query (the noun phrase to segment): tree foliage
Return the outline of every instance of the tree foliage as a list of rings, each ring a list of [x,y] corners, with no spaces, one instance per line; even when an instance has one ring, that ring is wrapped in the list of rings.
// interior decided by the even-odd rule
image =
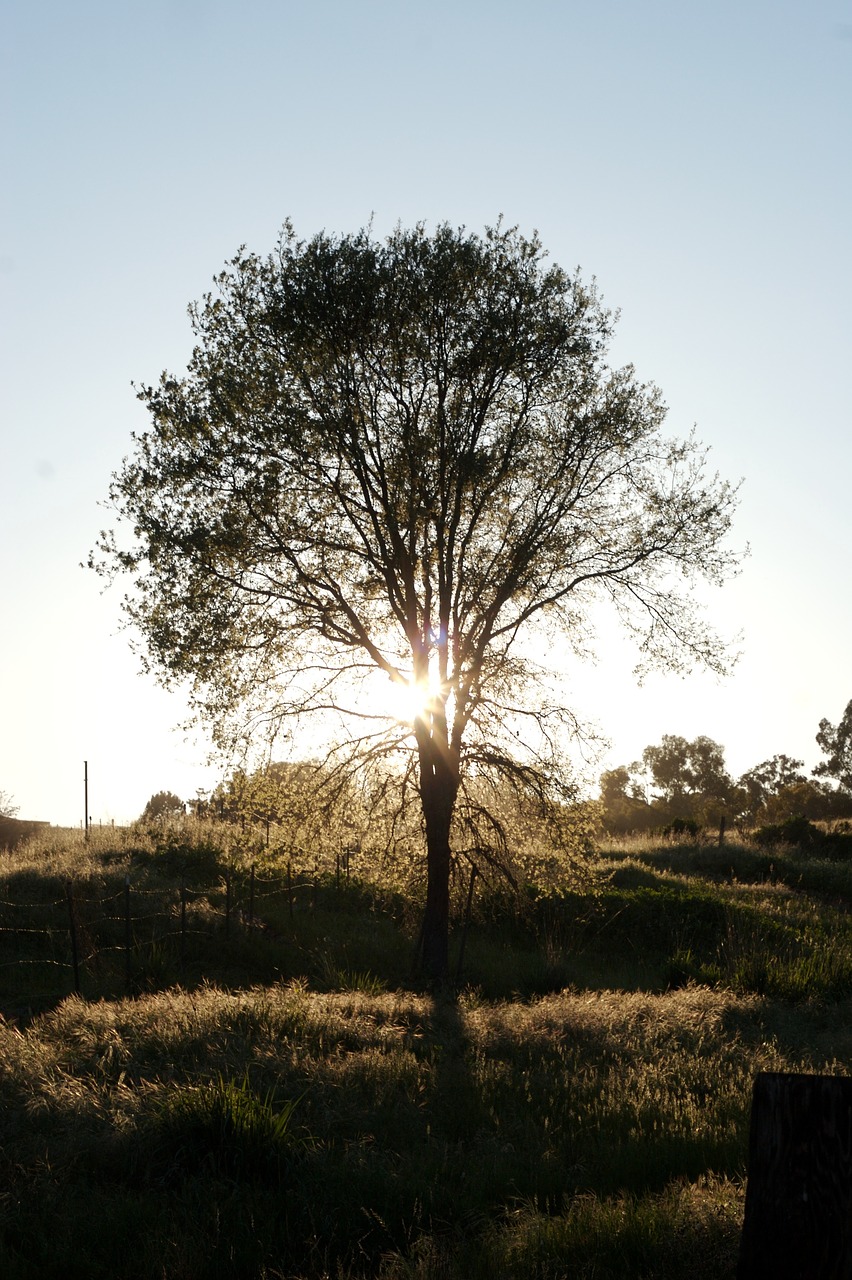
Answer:
[[[398,229],[382,243],[370,231],[300,242],[288,223],[272,256],[240,251],[191,315],[197,343],[185,377],[167,375],[139,392],[153,421],[112,483],[111,500],[129,540],[102,535],[100,568],[124,570],[134,579],[126,610],[142,634],[149,662],[165,681],[190,681],[197,708],[224,744],[242,735],[295,736],[304,716],[319,713],[329,739],[370,762],[391,754],[402,791],[414,789],[424,829],[428,875],[422,958],[429,973],[446,971],[448,891],[454,841],[475,859],[499,846],[500,823],[483,799],[492,780],[547,808],[571,798],[562,755],[576,723],[552,668],[588,651],[598,610],[611,611],[637,637],[641,662],[685,670],[696,663],[722,670],[727,653],[696,607],[695,582],[721,583],[736,566],[726,542],[736,493],[707,470],[704,452],[694,439],[668,440],[662,432],[665,409],[657,389],[605,361],[614,322],[590,284],[546,262],[540,242],[499,225],[478,236],[452,227]],[[408,720],[383,706],[375,673],[420,699]]]
[[[852,796],[843,787],[835,788],[824,782],[805,777],[802,761],[780,753],[752,767],[733,782],[725,769],[723,747],[703,735],[690,742],[678,735],[664,735],[660,744],[646,747],[640,761],[603,772],[600,779],[600,795],[605,829],[614,833],[645,831],[679,821],[690,821],[705,825],[718,822],[722,815],[741,823],[778,825],[796,819],[822,821],[852,817]]]
[[[707,821],[717,820],[731,800],[732,781],[725,767],[723,747],[703,734],[691,742],[677,735],[663,735],[661,744],[644,749],[641,765],[657,800],[662,801],[669,816]]]
[[[816,776],[833,779],[845,792],[852,792],[852,700],[850,700],[838,725],[833,725],[826,719],[821,719],[816,740],[821,750],[828,758],[819,763],[813,771]]]
[[[647,746],[638,762],[605,772],[599,780],[605,827],[612,832],[642,831],[685,822],[702,825],[719,822],[723,814],[730,818],[737,805],[736,789],[725,767],[723,746],[704,735],[690,741],[678,735],[663,735],[661,743]]]
[[[161,820],[185,814],[185,803],[175,794],[168,791],[162,791],[152,795],[146,804],[141,817],[142,821]]]
[[[10,818],[15,817],[18,812],[18,807],[14,802],[12,795],[6,791],[0,790],[0,817],[5,817]]]
[[[782,753],[756,765],[741,775],[737,784],[742,793],[740,808],[747,817],[755,821],[771,802],[782,793],[807,784],[807,780],[802,771],[804,761],[792,758]]]

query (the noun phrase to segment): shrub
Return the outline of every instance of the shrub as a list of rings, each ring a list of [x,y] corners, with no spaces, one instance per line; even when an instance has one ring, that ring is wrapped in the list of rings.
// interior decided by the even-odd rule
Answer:
[[[697,840],[701,833],[701,825],[695,819],[684,819],[676,816],[670,824],[664,828],[662,834],[666,837],[687,837],[691,839]]]
[[[753,837],[756,843],[762,847],[786,844],[800,848],[811,849],[821,844],[824,839],[822,831],[801,814],[778,823],[765,825],[756,830]]]

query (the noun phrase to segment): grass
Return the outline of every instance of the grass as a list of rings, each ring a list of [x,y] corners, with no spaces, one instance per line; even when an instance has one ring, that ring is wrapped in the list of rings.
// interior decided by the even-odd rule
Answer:
[[[421,991],[409,979],[417,913],[402,897],[355,882],[291,913],[289,895],[270,880],[257,900],[259,925],[222,928],[222,855],[206,892],[210,847],[191,866],[199,926],[188,961],[139,937],[135,960],[148,976],[127,992],[105,956],[81,998],[41,977],[38,999],[26,1004],[29,966],[0,1026],[0,1270],[5,1278],[125,1277],[434,1280],[514,1278],[735,1276],[752,1078],[760,1070],[848,1072],[852,1063],[852,952],[842,865],[775,851],[772,873],[747,846],[700,851],[637,845],[607,849],[588,891],[510,903],[483,895],[468,938],[461,990]],[[161,862],[149,836],[118,833],[86,848],[23,849],[0,865],[0,899],[37,914],[71,875],[99,901],[128,875],[159,907],[189,872],[172,845]]]

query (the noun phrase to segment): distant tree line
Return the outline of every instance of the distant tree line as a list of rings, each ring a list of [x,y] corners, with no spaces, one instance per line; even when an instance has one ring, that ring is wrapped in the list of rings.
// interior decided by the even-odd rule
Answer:
[[[664,735],[660,744],[646,747],[640,760],[604,772],[599,780],[605,827],[612,833],[653,829],[682,821],[703,826],[718,825],[723,816],[729,821],[752,826],[780,823],[799,816],[812,821],[852,818],[852,700],[837,725],[823,718],[815,738],[825,757],[807,777],[802,761],[780,753],[755,765],[735,779],[726,769],[723,746],[703,735],[691,741],[676,735]]]
[[[701,827],[718,826],[721,820],[751,827],[803,818],[811,822],[852,818],[852,700],[837,725],[821,719],[816,740],[825,758],[807,775],[802,761],[782,753],[756,764],[735,779],[726,768],[723,746],[704,735],[690,741],[678,735],[664,735],[659,744],[646,746],[639,761],[605,771],[599,780],[603,827],[612,834],[690,823]],[[152,795],[141,817],[145,821],[163,821],[188,811],[265,833],[265,844],[285,842],[291,851],[362,849],[374,867],[412,855],[420,832],[417,808],[399,804],[399,789],[383,770],[336,774],[317,762],[274,762],[253,771],[238,769],[209,795],[185,802],[168,790]],[[546,832],[533,812],[525,813],[513,793],[491,790],[473,799],[488,816],[492,837],[486,848],[473,824],[465,833],[463,811],[459,826],[461,860],[481,867],[491,861],[504,872],[535,880],[559,878],[588,841],[594,821],[589,806],[579,804],[553,809]]]

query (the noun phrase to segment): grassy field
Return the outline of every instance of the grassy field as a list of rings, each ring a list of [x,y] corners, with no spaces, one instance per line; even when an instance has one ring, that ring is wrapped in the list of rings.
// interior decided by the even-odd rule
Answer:
[[[407,894],[329,875],[295,894],[271,861],[258,874],[251,924],[245,915],[246,870],[209,835],[159,842],[140,832],[96,833],[87,846],[75,833],[52,833],[0,858],[0,1235],[0,1272],[6,1280],[115,1277],[439,1280],[734,1276],[742,1214],[750,1090],[757,1070],[848,1072],[852,1061],[852,863],[748,846],[622,844],[602,852],[585,891],[512,900],[486,889],[478,899],[459,987],[435,993],[410,980],[418,907]],[[66,935],[70,879],[81,936],[81,995],[74,995]],[[122,911],[129,880],[134,914],[129,935]],[[180,888],[191,927],[179,934]],[[236,868],[226,898],[225,864]]]

